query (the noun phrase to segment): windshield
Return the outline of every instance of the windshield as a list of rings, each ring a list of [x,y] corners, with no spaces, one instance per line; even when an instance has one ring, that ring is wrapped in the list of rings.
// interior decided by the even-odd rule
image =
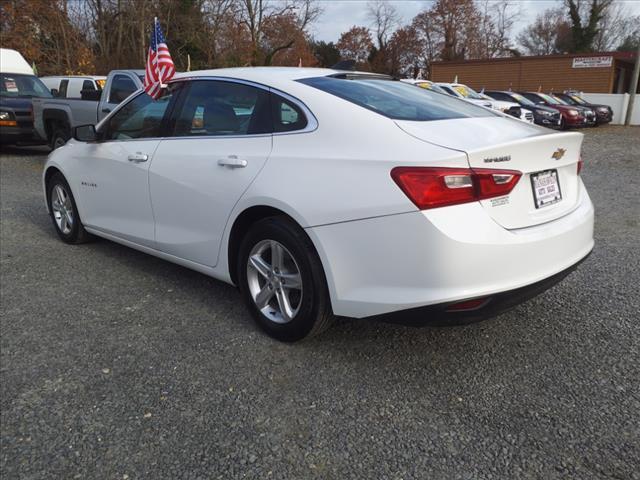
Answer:
[[[458,118],[498,116],[490,110],[459,100],[445,96],[398,81],[383,79],[373,79],[365,76],[335,77],[328,76],[302,79],[297,81],[331,94],[392,119],[400,120],[419,121],[441,120]]]
[[[540,97],[546,102],[550,104],[554,104],[556,105],[561,104],[561,102],[555,98],[543,93],[538,93],[536,94]]]
[[[561,104],[566,105],[570,105],[571,103],[554,94],[551,94],[550,96]]]
[[[535,106],[535,103],[523,96],[517,93],[511,93],[512,97],[517,100],[517,102],[523,105],[530,106]]]
[[[441,94],[448,95],[446,91],[445,91],[439,86],[435,84],[428,82],[419,82],[421,83],[416,83],[417,86],[424,89],[433,91]]]
[[[0,73],[0,96],[5,97],[27,98],[34,97],[43,97],[48,98],[52,97],[51,93],[43,83],[36,77],[32,75],[28,75],[5,73]]]
[[[578,104],[586,105],[588,103],[576,94],[570,94],[572,95],[567,95],[568,97]]]
[[[466,98],[477,99],[484,99],[482,96],[475,91],[469,87],[465,85],[456,85],[452,87],[461,95]]]

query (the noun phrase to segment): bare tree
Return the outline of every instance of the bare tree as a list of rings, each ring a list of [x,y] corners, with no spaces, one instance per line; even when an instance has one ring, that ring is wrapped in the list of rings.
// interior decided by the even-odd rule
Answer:
[[[594,40],[593,47],[595,51],[607,51],[614,50],[623,43],[627,36],[640,27],[640,15],[632,15],[627,5],[623,3],[614,2],[608,5],[604,12],[601,20],[599,24],[599,28]]]
[[[527,54],[534,55],[548,55],[562,52],[562,34],[567,32],[570,27],[562,9],[549,9],[537,15],[536,19],[518,35],[517,40]]]
[[[321,10],[315,0],[284,0],[280,1],[258,0],[242,0],[237,3],[236,14],[239,22],[247,28],[250,36],[252,50],[251,65],[257,65],[264,63],[268,66],[276,53],[291,48],[295,42],[292,35],[285,36],[282,40],[276,43],[265,44],[265,25],[279,17],[287,17],[291,19],[291,23],[300,30],[304,31],[310,23],[320,15]]]
[[[392,34],[400,25],[400,17],[395,7],[389,1],[383,0],[372,0],[367,5],[367,16],[377,41],[377,48],[381,51],[385,50],[388,42]]]

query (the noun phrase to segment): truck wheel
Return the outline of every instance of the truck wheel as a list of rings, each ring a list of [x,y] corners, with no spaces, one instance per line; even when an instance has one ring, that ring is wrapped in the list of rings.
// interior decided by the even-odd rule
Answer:
[[[54,131],[50,142],[50,146],[52,150],[54,150],[66,144],[70,137],[68,129],[63,127],[57,127]]]

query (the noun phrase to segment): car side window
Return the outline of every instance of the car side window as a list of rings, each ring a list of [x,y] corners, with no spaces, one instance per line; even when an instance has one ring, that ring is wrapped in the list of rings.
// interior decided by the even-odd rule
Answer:
[[[162,122],[169,104],[172,97],[172,93],[168,93],[157,100],[154,100],[144,92],[133,99],[116,112],[109,122],[102,138],[104,140],[123,140],[158,137],[162,134],[161,130]]]
[[[115,103],[117,104],[121,102],[134,92],[137,90],[135,83],[128,76],[120,74],[114,76],[112,81],[111,88],[109,96],[109,103]]]
[[[269,106],[269,93],[265,90],[252,86],[239,83],[214,80],[201,80],[191,82],[184,101],[178,110],[172,136],[178,137],[185,136],[214,136],[243,135],[271,133],[272,129]]]
[[[296,105],[290,101],[272,92],[271,98],[272,114],[273,120],[274,132],[289,132],[304,129],[308,123],[303,111]]]
[[[61,80],[60,85],[58,91],[58,95],[56,95],[60,98],[66,98],[67,96],[67,92],[69,80],[68,79],[65,79]]]
[[[95,84],[90,80],[84,80],[82,85],[82,89],[80,90],[96,90]]]

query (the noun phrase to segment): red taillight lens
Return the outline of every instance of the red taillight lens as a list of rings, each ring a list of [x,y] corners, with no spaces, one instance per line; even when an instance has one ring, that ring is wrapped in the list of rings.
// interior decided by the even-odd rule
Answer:
[[[580,174],[583,168],[584,164],[584,162],[580,156],[578,163],[577,164],[577,175],[581,175]]]
[[[506,195],[511,192],[521,177],[522,172],[507,170],[424,167],[396,167],[391,172],[392,178],[415,205],[422,210],[471,202]]]

